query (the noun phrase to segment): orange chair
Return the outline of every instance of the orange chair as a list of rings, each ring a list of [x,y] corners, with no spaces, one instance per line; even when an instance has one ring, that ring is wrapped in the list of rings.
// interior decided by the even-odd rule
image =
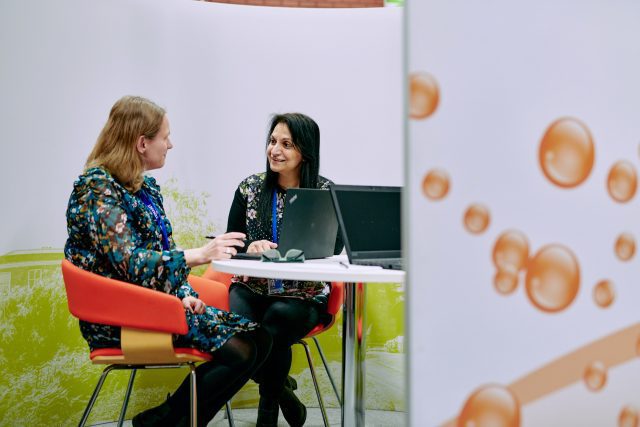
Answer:
[[[197,397],[195,363],[212,360],[211,355],[192,348],[178,348],[173,346],[172,334],[187,334],[188,328],[183,305],[177,297],[140,286],[104,277],[77,267],[67,260],[62,260],[62,270],[67,296],[69,310],[74,317],[85,321],[121,327],[121,348],[108,348],[96,349],[90,353],[91,363],[108,365],[103,372],[84,412],[79,426],[84,426],[106,378],[110,371],[128,369],[131,373],[118,421],[118,427],[123,423],[137,369],[154,368],[174,368],[187,366],[190,370],[191,400],[190,406],[191,426],[197,426]],[[228,290],[224,285],[190,275],[189,281],[206,304],[228,310]],[[227,414],[230,415],[230,408],[227,404]]]
[[[216,281],[221,283],[229,287],[231,283],[231,280],[234,275],[229,273],[226,273],[215,270],[211,264],[210,264],[206,271],[205,271],[201,277],[210,280]]]
[[[309,338],[313,339],[333,389],[339,405],[342,404],[340,393],[330,372],[328,364],[317,337],[321,333],[327,330],[333,325],[338,314],[342,306],[344,298],[344,284],[341,282],[332,282],[327,308],[328,317],[324,319],[324,323],[319,324],[308,333],[306,337],[295,344],[301,344],[304,348],[323,419],[324,425],[328,427],[329,423],[320,389],[317,380],[310,350],[308,344],[305,340]],[[231,283],[232,274],[220,272],[216,270],[210,265],[202,277],[209,280],[213,280],[222,283],[228,287]]]

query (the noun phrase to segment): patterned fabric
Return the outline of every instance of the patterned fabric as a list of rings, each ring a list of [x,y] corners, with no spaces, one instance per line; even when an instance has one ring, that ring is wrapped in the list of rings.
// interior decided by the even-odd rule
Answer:
[[[239,184],[237,192],[241,195],[246,205],[246,219],[245,217],[247,241],[266,240],[273,241],[271,218],[259,219],[258,201],[262,194],[262,187],[267,173],[263,172],[248,177]],[[276,295],[280,297],[293,297],[311,300],[326,305],[330,291],[330,285],[325,282],[283,280],[284,292]],[[241,276],[236,276],[232,279],[232,283],[242,283],[258,294],[269,295],[268,279],[251,277],[243,282]],[[286,191],[278,187],[277,194],[277,232],[279,241]],[[317,188],[328,190],[331,182],[320,175]],[[265,195],[271,198],[273,195]]]
[[[190,272],[181,249],[177,248],[172,237],[172,227],[165,214],[160,188],[153,177],[146,176],[142,188],[159,212],[167,232],[170,245],[169,250],[162,251],[162,232],[151,211],[139,198],[121,185],[105,169],[93,168],[88,170],[75,181],[67,210],[67,221],[68,237],[65,247],[65,257],[78,267],[105,276],[177,296],[180,300],[187,296],[199,297],[197,293],[187,282],[187,277]],[[189,331],[185,336],[175,337],[175,342],[206,352],[213,352],[237,332],[255,329],[257,324],[237,315],[208,306],[205,313],[197,315],[185,310]],[[120,328],[80,321],[80,328],[91,349],[120,346]]]

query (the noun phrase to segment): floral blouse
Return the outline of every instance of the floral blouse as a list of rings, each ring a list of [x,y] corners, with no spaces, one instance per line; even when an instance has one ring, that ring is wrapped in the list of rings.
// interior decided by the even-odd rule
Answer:
[[[273,241],[270,218],[266,219],[267,224],[262,224],[259,217],[258,203],[266,173],[262,172],[248,177],[241,182],[237,188],[229,215],[227,232],[238,231],[247,234],[247,247],[250,242],[260,240],[266,240]],[[330,284],[323,282],[284,280],[283,285],[284,290],[276,296],[295,297],[314,301],[321,304],[326,304],[330,289]],[[233,284],[243,284],[254,292],[264,295],[269,295],[269,284],[268,279],[251,277],[244,283],[241,276],[235,276],[232,280]],[[277,233],[279,238],[286,194],[286,190],[277,188]],[[317,188],[328,190],[331,182],[320,175]]]
[[[141,190],[154,205],[164,225],[168,242],[168,249],[163,249],[163,233],[151,210],[140,199],[140,192],[131,193],[103,168],[90,168],[76,180],[68,203],[67,214],[68,238],[64,250],[66,258],[79,267],[98,274],[174,295],[181,299],[187,296],[199,297],[197,293],[186,280],[190,270],[186,263],[183,250],[177,248],[173,240],[171,224],[166,217],[160,188],[153,177],[145,176]],[[190,331],[186,336],[176,337],[176,341],[210,353],[218,348],[236,332],[255,328],[256,324],[241,317],[208,306],[204,314],[197,315],[185,310]],[[91,349],[109,347],[120,347],[120,329],[116,327],[80,321],[80,328]]]

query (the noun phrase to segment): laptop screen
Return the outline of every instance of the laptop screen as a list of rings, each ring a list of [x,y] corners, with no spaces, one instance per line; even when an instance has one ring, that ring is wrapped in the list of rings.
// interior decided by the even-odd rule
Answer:
[[[362,186],[348,185],[332,185],[331,189],[334,206],[343,235],[344,243],[350,260],[367,257],[376,258],[401,256],[401,187]]]

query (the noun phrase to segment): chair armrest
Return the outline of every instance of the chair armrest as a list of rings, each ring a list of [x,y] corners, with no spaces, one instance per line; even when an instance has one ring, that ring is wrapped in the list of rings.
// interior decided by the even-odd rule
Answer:
[[[227,311],[229,311],[229,291],[227,286],[220,282],[189,274],[188,279],[189,284],[198,292],[200,299],[207,305]]]
[[[69,309],[72,315],[84,321],[114,326],[126,327],[164,332],[176,334],[185,334],[188,330],[185,313],[182,303],[177,297],[137,285],[109,278],[81,269],[67,260],[62,260],[62,272],[65,284]]]

